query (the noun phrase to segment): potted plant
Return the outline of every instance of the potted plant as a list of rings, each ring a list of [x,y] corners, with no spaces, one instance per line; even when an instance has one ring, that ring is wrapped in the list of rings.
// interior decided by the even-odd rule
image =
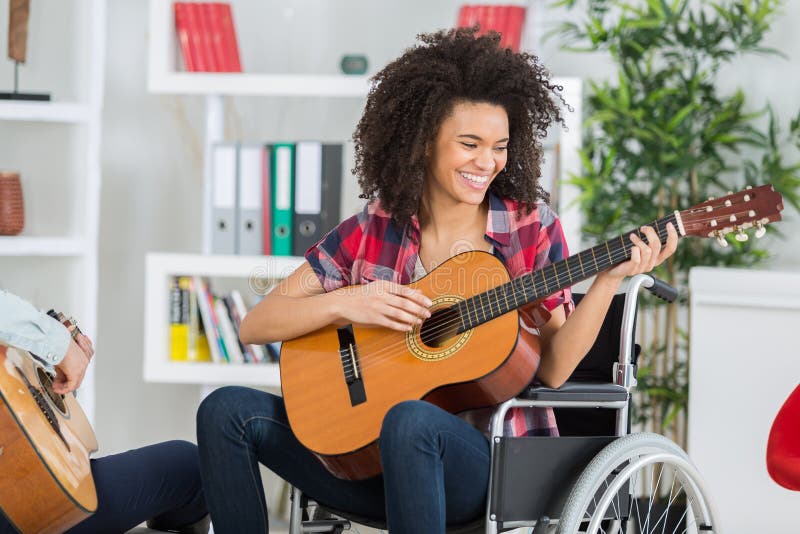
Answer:
[[[616,71],[610,80],[588,82],[581,174],[570,178],[581,189],[580,206],[585,218],[584,235],[591,240],[603,240],[669,213],[744,186],[771,183],[795,209],[800,208],[800,165],[795,148],[800,148],[800,111],[789,110],[794,118],[782,126],[770,107],[756,112],[748,108],[745,95],[740,91],[722,95],[718,87],[719,70],[745,53],[778,53],[763,47],[761,43],[780,7],[779,0],[726,1],[703,4],[687,0],[561,0],[554,5],[568,7],[571,18],[556,31],[565,41],[564,48],[581,53],[604,53],[610,56]],[[655,299],[644,300],[640,322],[643,350],[637,420],[685,445],[685,411],[688,399],[686,294],[671,306]],[[769,255],[762,241],[727,236],[724,249],[713,240],[693,240],[684,244],[655,274],[683,289],[690,269],[697,265],[749,266],[764,261]],[[793,149],[793,159],[787,162],[787,149]]]

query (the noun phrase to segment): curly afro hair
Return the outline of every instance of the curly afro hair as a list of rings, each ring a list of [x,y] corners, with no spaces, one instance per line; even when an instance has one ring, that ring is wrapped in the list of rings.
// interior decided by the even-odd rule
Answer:
[[[374,76],[364,112],[353,136],[355,144],[355,173],[358,177],[363,199],[379,198],[383,207],[402,228],[419,209],[426,167],[426,147],[433,146],[440,126],[459,102],[477,102],[502,106],[508,114],[510,135],[507,166],[492,182],[490,189],[500,196],[518,201],[520,208],[530,212],[537,201],[549,202],[549,194],[541,188],[539,179],[543,153],[541,141],[554,121],[564,125],[559,106],[565,103],[561,95],[562,87],[551,83],[548,72],[534,55],[516,52],[499,47],[500,35],[494,31],[477,37],[479,27],[459,28],[418,35],[420,43],[408,49]]]

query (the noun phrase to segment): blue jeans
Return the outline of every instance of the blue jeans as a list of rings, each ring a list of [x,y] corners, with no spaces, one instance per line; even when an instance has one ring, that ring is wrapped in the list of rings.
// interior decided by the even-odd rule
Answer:
[[[197,417],[201,470],[206,498],[216,534],[268,533],[267,511],[259,471],[259,462],[321,504],[368,518],[386,519],[392,534],[444,533],[446,524],[466,523],[483,515],[490,467],[489,442],[481,432],[459,418],[423,401],[404,401],[389,411],[384,420],[379,440],[383,475],[363,481],[345,481],[332,476],[309,450],[300,444],[290,429],[282,398],[249,388],[225,387],[215,391],[202,402]]]
[[[207,514],[199,470],[197,448],[194,444],[183,441],[170,441],[91,460],[91,469],[98,496],[98,508],[95,514],[69,530],[67,534],[114,533],[124,533],[148,519],[159,519],[162,524],[176,528],[197,522]],[[0,534],[16,532],[4,515],[0,514]]]

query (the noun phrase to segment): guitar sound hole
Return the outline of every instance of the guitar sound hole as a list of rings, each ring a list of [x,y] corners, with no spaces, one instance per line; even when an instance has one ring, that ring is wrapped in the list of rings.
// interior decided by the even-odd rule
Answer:
[[[66,407],[63,396],[55,392],[52,387],[53,385],[53,377],[41,367],[37,367],[37,372],[38,378],[44,392],[50,399],[55,406],[63,415],[67,415]]]
[[[423,343],[431,347],[440,347],[446,344],[446,342],[458,334],[459,318],[458,312],[452,307],[448,307],[433,312],[431,317],[424,321],[420,329],[420,337]]]

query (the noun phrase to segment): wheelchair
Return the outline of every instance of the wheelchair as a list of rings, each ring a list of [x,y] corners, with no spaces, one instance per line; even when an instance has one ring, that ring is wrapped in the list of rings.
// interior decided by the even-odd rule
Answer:
[[[631,390],[636,384],[636,364],[639,348],[634,341],[637,301],[640,288],[645,288],[661,298],[672,302],[677,298],[677,290],[652,276],[640,274],[631,278],[626,292],[615,296],[595,344],[567,382],[561,388],[530,387],[520,395],[497,406],[492,417],[490,435],[492,462],[485,517],[467,525],[447,526],[448,534],[494,534],[516,529],[520,532],[569,534],[578,533],[721,533],[714,507],[702,478],[685,452],[670,440],[653,433],[630,433]],[[355,524],[386,530],[385,525],[316,504],[296,488],[291,488],[290,534],[341,533]],[[503,435],[503,420],[511,407],[554,407],[561,437],[512,437]],[[576,304],[583,295],[574,296]]]

